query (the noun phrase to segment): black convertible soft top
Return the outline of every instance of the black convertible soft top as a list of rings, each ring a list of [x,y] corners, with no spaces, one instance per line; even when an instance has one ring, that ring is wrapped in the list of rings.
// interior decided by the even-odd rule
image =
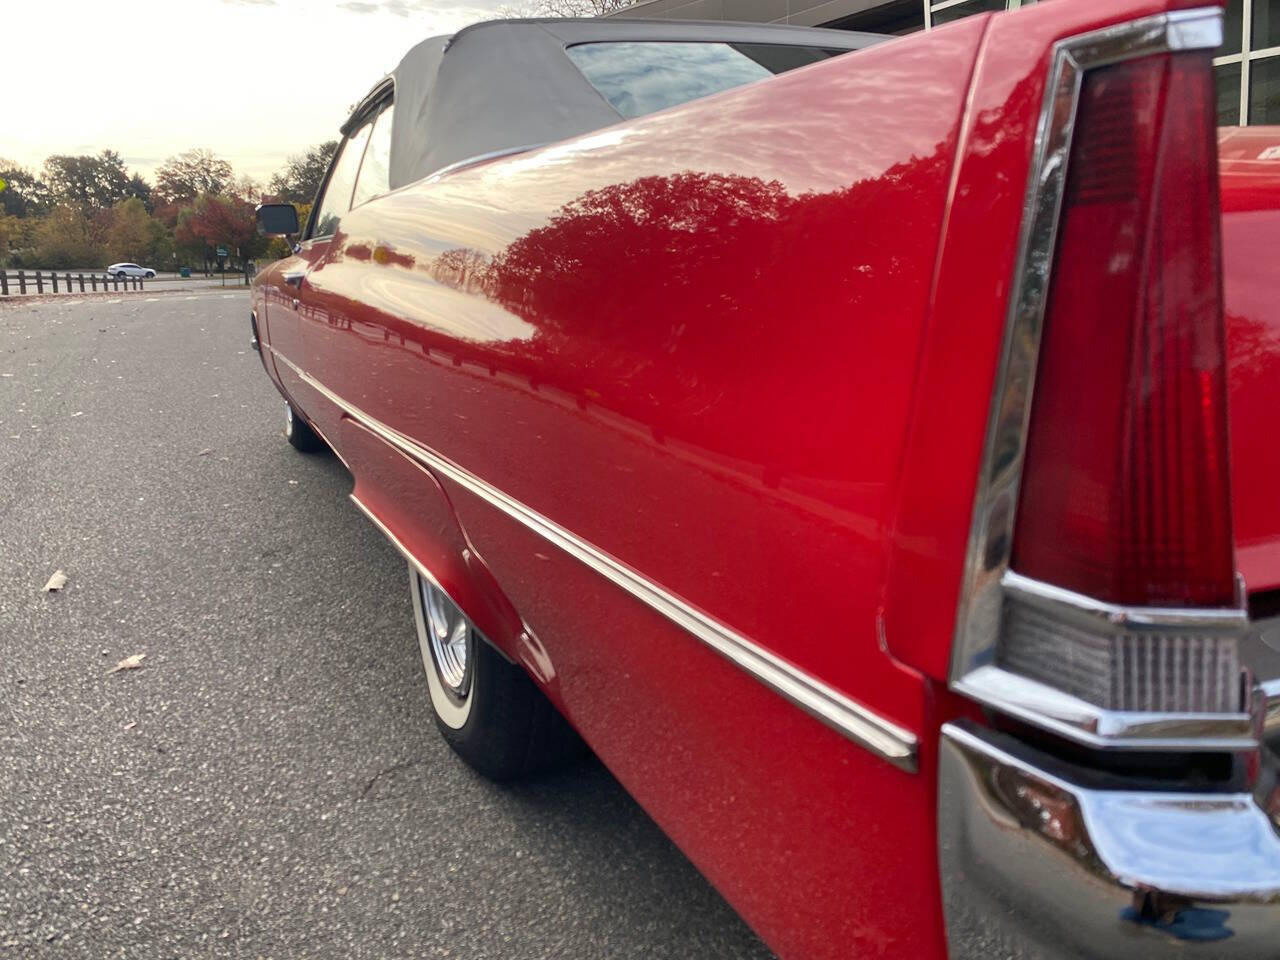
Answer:
[[[488,21],[470,26],[451,36],[432,37],[412,47],[395,70],[367,95],[341,130],[345,133],[356,127],[394,90],[395,108],[390,160],[390,186],[395,189],[456,163],[581,135],[619,122],[623,117],[587,80],[564,51],[572,45],[612,41],[707,42],[790,45],[855,50],[887,38],[879,35],[793,26],[691,21],[676,22],[617,19],[529,19]]]

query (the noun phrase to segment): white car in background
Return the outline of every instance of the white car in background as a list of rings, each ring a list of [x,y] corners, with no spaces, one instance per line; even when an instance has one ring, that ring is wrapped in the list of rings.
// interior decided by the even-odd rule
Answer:
[[[109,266],[106,271],[108,276],[120,279],[129,277],[142,278],[154,278],[156,274],[155,270],[143,267],[133,263],[117,263]]]

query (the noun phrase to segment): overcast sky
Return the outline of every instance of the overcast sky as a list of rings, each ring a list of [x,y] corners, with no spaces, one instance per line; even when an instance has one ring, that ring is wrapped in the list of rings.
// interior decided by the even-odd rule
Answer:
[[[27,0],[0,3],[0,81],[6,116],[0,127],[0,156],[37,169],[53,153],[95,153],[107,147],[120,152],[130,169],[148,177],[166,157],[194,147],[208,147],[242,172],[264,181],[288,156],[335,134],[347,110],[418,41],[492,16],[505,0],[122,0],[113,4],[92,0]]]

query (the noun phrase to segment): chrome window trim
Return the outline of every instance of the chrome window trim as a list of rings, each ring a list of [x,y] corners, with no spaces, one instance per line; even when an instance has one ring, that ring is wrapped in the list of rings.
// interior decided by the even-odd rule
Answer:
[[[1017,590],[1044,603],[1056,603],[1114,624],[1117,620],[1136,629],[1174,626],[1240,630],[1248,619],[1243,609],[1176,611],[1114,606],[1030,580],[1010,571],[1010,552],[1048,290],[1082,78],[1086,70],[1156,53],[1216,48],[1222,41],[1222,9],[1206,7],[1155,15],[1061,40],[1054,47],[1036,134],[1023,211],[1017,262],[984,444],[961,585],[950,669],[950,688],[990,706],[1091,746],[1202,749],[1206,743],[1244,745],[1240,714],[1220,714],[1218,723],[1203,722],[1205,715],[1110,713],[993,665],[1006,590]]]
[[[917,771],[918,738],[913,732],[867,708],[704,613],[580,537],[443,456],[405,436],[335,393],[268,344],[268,349],[299,378],[355,421],[421,465],[442,474],[605,578],[825,725],[908,773]]]
[[[486,152],[451,163],[433,172],[424,178],[424,183],[430,184],[460,170],[492,160],[523,153],[549,145],[544,142],[515,146]]]

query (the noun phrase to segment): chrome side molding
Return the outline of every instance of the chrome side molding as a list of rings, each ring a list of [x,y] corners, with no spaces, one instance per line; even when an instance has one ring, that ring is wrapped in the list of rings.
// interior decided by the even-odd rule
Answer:
[[[1098,789],[1081,785],[1047,759],[1024,749],[1013,739],[959,723],[942,727],[939,764],[939,863],[951,960],[985,960],[993,956],[1047,960],[1165,960],[1173,955],[1221,960],[1274,960],[1280,947],[1280,838],[1273,823],[1251,794]]]
[[[914,733],[867,708],[699,610],[636,571],[462,467],[404,435],[341,397],[268,344],[274,357],[346,415],[413,460],[456,483],[587,566],[827,726],[903,770],[913,773],[917,770],[918,739]]]

